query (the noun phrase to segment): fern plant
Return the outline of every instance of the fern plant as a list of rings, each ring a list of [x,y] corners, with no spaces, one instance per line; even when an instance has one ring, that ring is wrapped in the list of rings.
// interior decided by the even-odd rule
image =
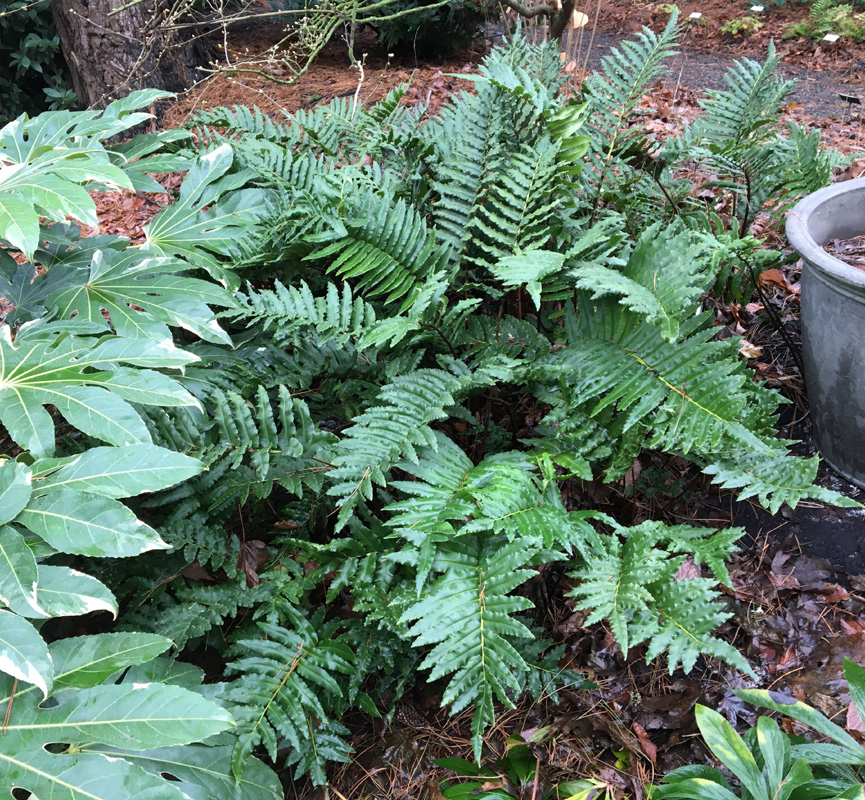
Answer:
[[[257,756],[324,784],[328,762],[350,757],[346,713],[386,714],[412,681],[438,681],[451,712],[472,708],[471,737],[478,761],[497,709],[540,687],[549,694],[580,679],[567,671],[549,676],[558,650],[532,622],[528,582],[545,563],[563,564],[573,602],[610,630],[624,651],[640,646],[648,659],[665,658],[670,672],[719,658],[750,674],[748,661],[715,633],[728,615],[718,588],[740,532],[626,521],[594,508],[584,481],[620,482],[644,449],[676,454],[717,483],[774,509],[808,498],[848,505],[842,496],[814,484],[818,461],[795,457],[774,432],[780,395],[754,382],[733,340],[718,341],[704,294],[732,286],[760,244],[749,225],[768,199],[779,208],[826,177],[836,157],[819,150],[816,135],[791,127],[784,137],[772,122],[788,86],[773,77],[775,60],[733,68],[728,92],[709,97],[700,123],[662,146],[649,142],[636,123],[638,102],[675,48],[676,18],[662,31],[621,46],[576,97],[565,98],[557,51],[517,39],[491,53],[471,85],[435,117],[401,106],[399,91],[369,110],[343,99],[275,121],[251,109],[212,109],[193,119],[194,142],[175,134],[105,148],[99,131],[116,131],[130,105],[40,128],[47,150],[25,152],[16,128],[6,135],[28,170],[67,137],[89,143],[86,156],[51,161],[82,203],[45,213],[47,200],[13,182],[22,168],[6,161],[8,196],[26,224],[0,233],[27,261],[7,268],[1,289],[15,306],[0,342],[0,419],[10,442],[0,472],[5,570],[0,586],[3,669],[48,696],[59,680],[51,649],[28,620],[104,609],[120,614],[115,635],[162,642],[172,655],[131,667],[128,675],[168,686],[190,677],[182,659],[206,644],[222,657],[206,685],[182,685],[218,704],[206,707],[226,728],[217,738],[193,744],[212,729],[125,749],[122,760],[214,793],[216,785],[267,797],[274,776]],[[82,239],[60,216],[93,217],[78,189],[136,184],[153,158],[189,170],[175,202],[148,224],[143,245],[101,235]],[[731,214],[708,213],[676,166],[686,161],[709,164],[737,205]],[[686,559],[704,572],[682,579]]]

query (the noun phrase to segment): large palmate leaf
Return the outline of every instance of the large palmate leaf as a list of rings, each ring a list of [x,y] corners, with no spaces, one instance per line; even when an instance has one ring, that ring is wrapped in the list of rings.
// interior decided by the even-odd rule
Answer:
[[[110,758],[74,747],[67,752],[45,749],[48,744],[74,745],[96,743],[138,751],[186,744],[200,740],[231,727],[233,722],[228,712],[200,695],[181,687],[153,684],[95,686],[57,695],[49,708],[40,706],[40,697],[31,692],[13,693],[13,681],[0,681],[0,701],[8,711],[0,755],[0,784],[10,791],[19,788],[52,800],[93,800],[97,798],[151,798],[179,800],[185,796],[176,786],[117,756]],[[114,664],[139,663],[134,647],[128,649],[130,658],[116,657]],[[79,662],[78,669],[86,671],[87,665]]]
[[[170,547],[156,532],[116,499],[165,488],[200,473],[204,466],[196,459],[145,443],[124,448],[95,447],[77,456],[36,460],[31,467],[7,462],[0,466],[0,483],[10,486],[12,524],[0,527],[0,602],[7,608],[0,620],[0,670],[48,691],[53,669],[44,643],[34,627],[21,617],[41,619],[106,611],[116,615],[117,604],[111,591],[97,579],[67,567],[39,563],[33,537],[27,542],[20,532],[21,525],[45,543],[50,554],[55,551],[93,556],[128,557],[150,550]]]
[[[93,184],[112,189],[133,188],[134,183],[122,168],[115,165],[101,142],[151,118],[150,113],[134,111],[168,95],[163,92],[148,90],[134,93],[102,110],[77,112],[61,111],[42,114],[32,120],[23,115],[0,130],[0,237],[31,258],[39,242],[39,216],[55,221],[71,217],[94,227],[98,226],[95,204],[86,188]],[[137,174],[149,167],[152,172],[160,165],[137,162],[132,169]],[[125,166],[127,161],[119,153],[113,159]],[[138,147],[138,157],[154,152]]]
[[[282,800],[284,793],[277,775],[258,759],[250,759],[241,775],[237,779],[230,770],[232,747],[191,745],[168,747],[138,752],[117,750],[109,747],[94,745],[85,748],[85,752],[101,753],[111,757],[119,757],[156,775],[170,774],[180,782],[176,785],[186,796],[195,800]]]
[[[164,340],[170,338],[169,325],[184,328],[208,341],[230,344],[229,336],[220,328],[208,304],[226,307],[234,305],[231,295],[223,288],[211,282],[178,274],[189,266],[174,258],[148,258],[139,249],[132,248],[121,252],[114,250],[97,250],[93,255],[88,274],[82,273],[79,280],[51,294],[44,303],[56,307],[61,318],[71,317],[108,327],[104,312],[109,315],[111,325],[119,336],[142,337]],[[49,275],[61,269],[55,266]]]
[[[233,152],[230,145],[225,144],[203,156],[188,172],[181,187],[178,200],[159,214],[145,227],[146,241],[143,247],[148,252],[156,255],[181,257],[193,265],[205,268],[215,277],[222,277],[224,268],[214,254],[224,256],[240,254],[243,244],[250,242],[255,230],[255,225],[270,208],[270,192],[262,189],[240,189],[255,175],[250,170],[228,173],[233,161]]]
[[[163,489],[192,477],[204,469],[202,463],[191,457],[149,444],[139,444],[122,447],[94,447],[79,455],[59,460],[37,460],[32,467],[39,480],[34,493],[38,496],[71,489],[112,498],[130,497]]]
[[[54,448],[54,420],[43,406],[51,404],[74,426],[93,437],[117,445],[150,442],[150,435],[144,422],[127,400],[152,405],[197,405],[197,401],[176,382],[160,374],[146,373],[127,367],[111,369],[119,364],[148,367],[181,367],[197,359],[192,355],[176,348],[170,340],[103,338],[65,336],[34,328],[31,335],[19,335],[13,344],[9,326],[0,326],[0,420],[16,443],[38,456],[51,456]]]
[[[17,679],[37,686],[46,698],[50,690],[53,679],[53,664],[46,644],[34,627],[24,619],[8,611],[0,609],[0,670]]]

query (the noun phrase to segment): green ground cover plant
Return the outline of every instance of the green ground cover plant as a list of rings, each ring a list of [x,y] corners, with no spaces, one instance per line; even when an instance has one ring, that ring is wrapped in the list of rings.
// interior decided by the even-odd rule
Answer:
[[[559,562],[572,579],[570,595],[592,623],[605,620],[623,651],[639,646],[674,670],[716,657],[752,674],[748,660],[714,633],[727,616],[718,588],[740,532],[648,521],[630,525],[592,508],[586,482],[620,480],[646,448],[679,455],[716,482],[774,510],[808,497],[846,505],[852,501],[814,484],[818,460],[795,457],[773,431],[780,395],[754,382],[733,340],[719,340],[703,301],[708,290],[746,294],[753,266],[779,263],[750,230],[769,200],[776,216],[800,195],[827,182],[839,157],[819,147],[819,134],[775,123],[791,84],[776,79],[774,51],[763,65],[743,60],[686,133],[659,145],[638,126],[637,104],[675,50],[675,17],[660,35],[647,31],[614,53],[576,96],[567,93],[556,48],[515,41],[492,52],[470,85],[436,116],[400,104],[400,90],[369,110],[343,99],[275,121],[251,108],[215,109],[197,115],[191,130],[139,135],[119,145],[103,144],[141,122],[158,93],[137,93],[101,112],[57,112],[17,120],[0,130],[0,294],[11,304],[0,331],[1,521],[0,658],[8,730],[0,742],[0,780],[52,798],[110,797],[106,763],[133,797],[281,797],[272,765],[326,783],[328,763],[350,758],[346,713],[387,714],[409,684],[435,683],[453,713],[470,707],[476,760],[499,705],[581,684],[582,677],[559,667],[563,650],[536,623],[525,585],[543,563]],[[109,188],[155,189],[150,172],[186,171],[178,196],[146,226],[143,244],[107,235],[84,237],[73,220],[96,223],[90,191]],[[707,207],[678,166],[704,164],[729,213]],[[537,423],[527,429],[513,412],[520,402],[540,409]],[[66,639],[63,616],[78,617],[86,633]],[[676,579],[686,558],[704,569],[700,577]],[[210,654],[208,675],[188,662],[203,647]]]

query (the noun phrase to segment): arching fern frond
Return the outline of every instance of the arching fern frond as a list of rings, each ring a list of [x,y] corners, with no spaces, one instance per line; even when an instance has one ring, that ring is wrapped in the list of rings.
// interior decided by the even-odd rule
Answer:
[[[232,755],[232,770],[236,777],[240,775],[255,745],[263,745],[274,762],[278,760],[277,750],[287,746],[291,748],[287,762],[296,765],[296,777],[309,773],[315,785],[326,783],[325,765],[327,761],[347,762],[352,749],[345,740],[349,730],[337,721],[344,710],[343,691],[335,676],[351,674],[354,670],[354,653],[336,634],[340,620],[324,621],[324,607],[308,619],[298,610],[283,608],[283,624],[258,622],[259,638],[243,638],[232,646],[230,653],[233,658],[225,669],[228,675],[242,676],[242,680],[227,684],[222,693],[237,723],[238,740]]]
[[[327,271],[338,275],[345,280],[354,280],[363,293],[370,297],[384,297],[385,303],[400,302],[403,309],[410,306],[425,280],[444,267],[447,251],[436,243],[435,235],[427,231],[425,221],[416,210],[401,200],[395,200],[375,193],[358,191],[354,196],[350,217],[344,221],[344,230],[335,242],[311,253],[307,260],[334,259],[327,265]]]
[[[366,330],[372,329],[376,322],[375,308],[361,298],[353,298],[350,285],[344,283],[341,293],[335,284],[329,282],[325,296],[314,296],[305,281],[300,281],[298,286],[287,286],[276,280],[272,289],[256,290],[250,286],[235,296],[240,308],[232,310],[223,315],[237,321],[245,321],[249,326],[265,332],[271,332],[279,341],[290,342],[296,330],[303,327],[312,327],[322,340],[335,341],[342,344],[351,339],[360,339]]]
[[[641,317],[609,301],[600,300],[593,309],[588,303],[581,304],[580,326],[571,326],[569,340],[572,348],[563,358],[576,369],[572,379],[578,402],[601,397],[593,406],[593,415],[612,405],[624,416],[624,431],[644,421],[653,429],[646,446],[687,453],[709,454],[745,447],[768,454],[776,452],[778,446],[753,434],[754,420],[762,415],[762,410],[748,387],[749,379],[741,365],[729,357],[730,342],[711,342],[712,330],[699,329],[701,320],[697,318],[682,322],[680,342],[669,342],[658,336],[654,327],[643,325]]]
[[[434,420],[445,417],[444,408],[455,403],[452,393],[458,384],[452,376],[440,370],[422,369],[397,377],[381,389],[374,406],[355,419],[336,449],[332,462],[338,467],[328,475],[335,483],[327,493],[339,499],[340,505],[337,528],[344,526],[357,503],[362,499],[372,500],[372,484],[386,485],[385,474],[398,459],[403,456],[414,462],[418,461],[415,447],[422,444],[435,449],[437,441],[428,424]]]
[[[591,291],[593,298],[611,295],[621,297],[621,303],[660,328],[661,336],[671,343],[678,339],[681,319],[686,310],[691,309],[713,276],[710,272],[709,242],[689,231],[677,231],[670,227],[663,229],[659,223],[646,229],[638,241],[625,266],[619,270],[593,263],[576,266],[572,272],[578,288]]]

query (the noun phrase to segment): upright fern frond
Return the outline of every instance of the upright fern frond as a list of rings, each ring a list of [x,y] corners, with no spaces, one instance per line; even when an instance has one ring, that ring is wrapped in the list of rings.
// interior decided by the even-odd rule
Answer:
[[[477,95],[461,94],[458,101],[445,108],[433,133],[436,159],[435,176],[432,187],[438,196],[433,205],[433,213],[439,241],[449,250],[451,263],[459,263],[469,236],[468,229],[471,218],[481,204],[481,195],[486,177],[504,154],[499,140],[503,127],[499,92],[489,85],[479,85]]]
[[[646,28],[632,41],[623,42],[620,49],[615,47],[602,61],[603,72],[591,75],[585,82],[585,96],[591,105],[587,132],[591,139],[591,161],[595,173],[592,179],[596,184],[598,198],[606,182],[615,155],[629,151],[640,152],[645,149],[645,134],[638,128],[629,128],[633,113],[639,100],[662,73],[664,61],[675,54],[674,48],[679,31],[677,26],[678,14],[674,11],[663,32],[659,35]]]
[[[776,53],[774,43],[770,41],[767,58],[762,64],[746,59],[734,62],[725,75],[725,80],[730,88],[724,91],[708,92],[708,98],[699,103],[705,113],[698,118],[695,128],[699,135],[712,142],[714,148],[722,149],[743,145],[747,140],[756,141],[764,139],[769,132],[766,128],[778,118],[781,106],[796,82],[782,80],[777,75],[777,68],[781,59]]]
[[[556,192],[561,180],[559,175],[558,148],[547,137],[543,137],[532,146],[525,145],[510,155],[507,165],[503,162],[495,180],[486,181],[484,201],[475,211],[467,229],[474,240],[472,249],[477,248],[476,262],[488,266],[518,249],[527,250],[542,248],[550,238],[550,222],[554,210],[561,201]]]

